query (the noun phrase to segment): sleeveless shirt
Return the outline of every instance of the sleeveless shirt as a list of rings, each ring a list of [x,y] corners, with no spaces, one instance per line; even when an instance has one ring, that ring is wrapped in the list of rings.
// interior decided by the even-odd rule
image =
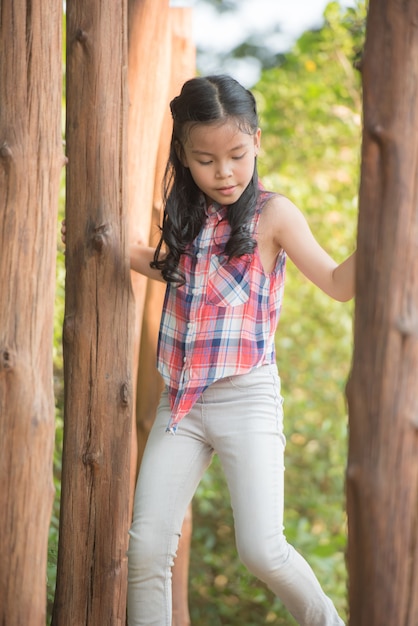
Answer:
[[[252,369],[267,364],[274,364],[276,359],[274,337],[281,310],[284,286],[286,255],[283,249],[279,252],[273,271],[269,273],[264,272],[257,246],[253,253],[230,259],[225,254],[224,249],[231,231],[227,218],[227,207],[213,203],[206,208],[206,221],[187,254],[182,254],[179,266],[186,280],[184,285],[167,284],[159,333],[157,356],[157,366],[167,387],[171,409],[171,416],[167,430],[174,434],[180,421],[190,410],[196,401],[209,385],[222,378],[246,373]],[[251,227],[251,231],[256,240],[259,220],[264,205],[274,194],[261,189]]]

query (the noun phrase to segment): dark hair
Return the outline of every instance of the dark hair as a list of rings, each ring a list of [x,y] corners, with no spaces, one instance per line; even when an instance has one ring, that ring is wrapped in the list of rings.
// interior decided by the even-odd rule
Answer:
[[[171,101],[170,106],[173,119],[173,129],[169,157],[165,173],[163,194],[164,204],[164,213],[161,237],[151,267],[160,269],[165,280],[184,285],[184,277],[178,269],[179,260],[182,254],[187,253],[188,247],[198,234],[205,222],[205,208],[201,201],[201,192],[194,181],[188,168],[183,165],[178,155],[192,124],[209,124],[231,118],[235,119],[241,131],[251,134],[257,133],[258,119],[254,95],[234,79],[225,75],[191,78],[183,86],[180,94]],[[256,244],[250,232],[250,224],[254,215],[258,194],[258,178],[256,164],[252,179],[240,198],[234,203],[228,206],[227,218],[231,228],[230,237],[225,247],[225,252],[229,258],[237,257],[254,251]],[[161,248],[164,243],[168,251],[164,258],[159,259]]]

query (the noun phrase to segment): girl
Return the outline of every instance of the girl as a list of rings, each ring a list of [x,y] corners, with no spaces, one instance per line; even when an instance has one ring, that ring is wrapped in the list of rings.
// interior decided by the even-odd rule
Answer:
[[[310,280],[332,297],[343,302],[354,296],[354,255],[338,266],[316,241],[300,211],[285,197],[265,191],[258,181],[256,163],[261,141],[254,96],[228,75],[193,78],[185,83],[179,96],[172,101],[173,133],[165,180],[165,206],[161,240],[156,250],[138,244],[131,248],[131,268],[167,284],[160,328],[157,363],[166,385],[146,448],[137,484],[128,555],[129,573],[128,626],[169,626],[171,622],[171,571],[185,511],[213,455],[217,452],[227,479],[234,515],[237,550],[246,567],[269,586],[302,626],[339,626],[343,623],[306,561],[288,544],[283,533],[283,501],[284,447],[282,402],[274,345],[274,336],[282,304],[286,259],[287,255]]]

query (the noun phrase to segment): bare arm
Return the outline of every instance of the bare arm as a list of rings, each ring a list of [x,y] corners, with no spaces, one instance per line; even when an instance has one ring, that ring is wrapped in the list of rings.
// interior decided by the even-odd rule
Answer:
[[[346,301],[355,296],[355,274],[356,252],[353,252],[348,258],[336,267],[333,273],[333,282],[337,289],[343,289],[341,296],[336,298],[337,300]]]
[[[132,243],[130,246],[130,266],[132,270],[141,274],[149,278],[165,282],[159,270],[150,267],[150,263],[154,260],[155,249],[138,243]]]
[[[310,280],[331,297],[339,301],[349,301],[355,294],[355,252],[340,264],[336,263],[315,239],[304,216],[296,206],[288,199],[281,197],[276,202],[274,213],[274,232],[279,246],[283,248],[301,272]]]

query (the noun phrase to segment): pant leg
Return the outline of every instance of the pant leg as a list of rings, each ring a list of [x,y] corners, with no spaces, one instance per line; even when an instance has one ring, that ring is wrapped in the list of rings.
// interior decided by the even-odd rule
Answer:
[[[207,411],[206,424],[213,446],[218,454],[227,479],[234,516],[237,546],[240,557],[249,570],[266,583],[281,600],[301,626],[339,626],[343,625],[330,599],[325,595],[308,563],[287,542],[283,532],[284,458],[285,439],[283,433],[283,417],[279,378],[275,367],[264,366],[247,375],[234,377],[214,384],[205,394]]]
[[[183,520],[188,506],[202,475],[209,464],[212,456],[212,449],[205,441],[200,428],[199,413],[198,406],[182,423],[178,433],[174,436],[165,432],[169,417],[169,405],[166,393],[164,391],[157,413],[156,419],[149,436],[142,461],[136,489],[128,553],[128,626],[170,626],[172,622],[171,570],[175,556]]]

